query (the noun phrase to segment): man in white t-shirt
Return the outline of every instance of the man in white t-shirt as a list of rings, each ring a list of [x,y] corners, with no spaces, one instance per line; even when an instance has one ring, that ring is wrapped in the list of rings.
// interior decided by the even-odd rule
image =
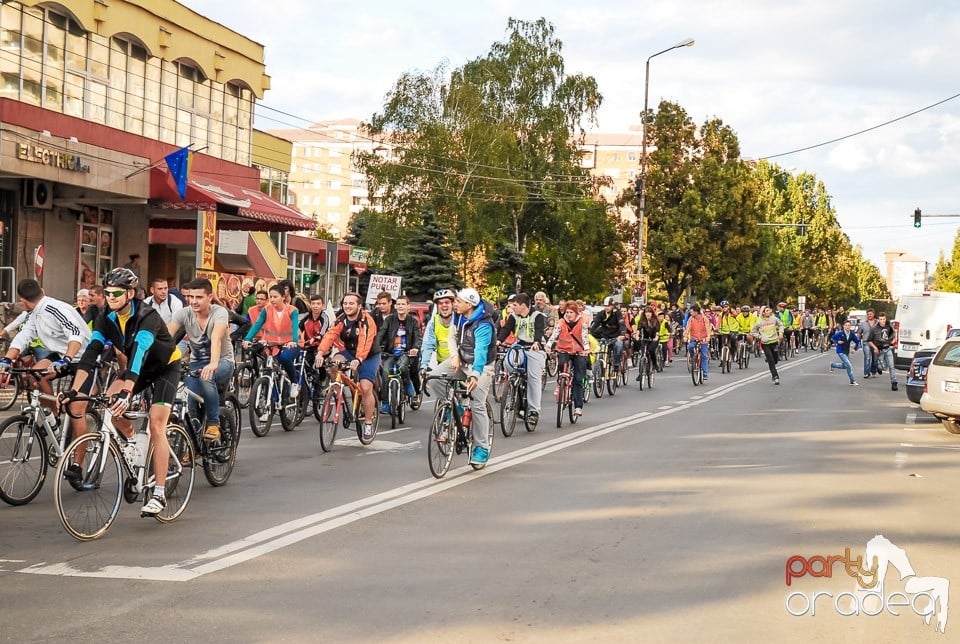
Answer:
[[[178,310],[184,308],[182,303],[176,298],[170,296],[169,291],[168,282],[166,278],[156,277],[151,282],[150,290],[151,296],[145,300],[145,303],[157,310],[165,323],[169,324]]]
[[[183,289],[188,305],[175,312],[166,327],[174,338],[183,328],[190,348],[190,371],[200,371],[200,378],[188,374],[186,381],[187,388],[204,398],[205,429],[203,435],[205,440],[216,441],[221,438],[219,409],[221,403],[218,390],[226,387],[234,370],[234,355],[229,336],[229,315],[224,307],[212,303],[214,289],[208,279],[198,278],[184,285]],[[196,403],[191,399],[191,414],[197,415]]]

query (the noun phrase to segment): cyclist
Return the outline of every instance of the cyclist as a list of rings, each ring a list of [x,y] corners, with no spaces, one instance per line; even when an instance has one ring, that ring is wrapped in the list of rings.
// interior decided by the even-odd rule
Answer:
[[[726,342],[730,351],[731,359],[735,359],[736,355],[738,336],[740,329],[736,316],[727,300],[722,300],[721,305],[722,309],[719,316],[717,328],[721,337],[721,342]]]
[[[753,340],[752,331],[754,326],[757,322],[758,318],[752,311],[750,305],[741,305],[740,312],[736,317],[736,322],[738,326],[738,330],[748,344],[748,351],[753,345]]]
[[[645,349],[650,361],[651,369],[657,364],[657,355],[659,351],[660,323],[652,307],[647,306],[636,320],[635,329],[635,337],[639,350],[643,351]],[[637,374],[636,380],[640,382],[643,372]]]
[[[377,329],[381,328],[387,316],[394,312],[394,304],[393,297],[388,291],[382,291],[376,296],[375,305],[375,309],[372,314]]]
[[[822,342],[826,341],[824,338],[828,337],[830,326],[830,317],[822,307],[818,307],[816,314],[814,317],[814,327],[818,338]]]
[[[325,304],[322,295],[315,294],[310,297],[309,312],[301,320],[299,325],[300,335],[300,344],[305,353],[305,360],[312,365],[316,360],[317,348],[323,336],[329,328],[330,324],[329,318],[324,310]],[[325,372],[322,368],[319,373],[322,380],[325,376]]]
[[[562,369],[565,364],[571,361],[573,374],[572,391],[575,417],[582,416],[582,410],[584,402],[584,381],[586,376],[588,349],[589,345],[587,320],[581,313],[579,307],[575,301],[571,300],[564,305],[563,314],[546,343],[548,353],[555,344],[557,351],[558,368]]]
[[[107,273],[103,283],[107,307],[96,320],[90,342],[82,355],[72,389],[61,397],[67,402],[79,391],[84,391],[85,382],[96,367],[96,360],[108,342],[127,356],[127,368],[110,386],[105,393],[113,397],[111,410],[114,425],[129,441],[134,435],[133,423],[122,416],[129,406],[130,397],[152,386],[153,393],[149,416],[149,429],[151,442],[154,448],[152,462],[156,484],[151,498],[141,510],[141,516],[155,516],[165,508],[165,483],[169,462],[169,449],[166,430],[180,378],[180,365],[181,355],[159,313],[136,297],[139,281],[132,271],[126,268],[116,268]],[[72,475],[79,481],[81,474],[79,466]]]
[[[760,341],[774,384],[779,386],[780,382],[776,367],[779,357],[776,347],[778,342],[784,338],[785,332],[784,326],[779,316],[774,316],[770,307],[765,306],[762,310],[762,317],[754,325],[751,331]]]
[[[0,361],[0,371],[5,371],[30,347],[37,346],[34,350],[37,361],[33,367],[37,369],[49,369],[40,382],[41,390],[48,394],[52,394],[51,379],[63,375],[76,373],[75,359],[87,346],[91,337],[91,332],[78,312],[70,304],[47,296],[35,279],[24,279],[19,282],[16,289],[19,301],[24,308],[25,317],[22,329],[13,339],[5,355]],[[74,438],[87,432],[85,411],[86,402],[73,407],[70,411],[82,417],[69,419]],[[54,410],[54,405],[45,401],[40,401],[44,406]],[[80,471],[78,467],[68,469],[68,473],[72,475]]]
[[[431,358],[436,354],[436,360],[438,364],[445,362],[450,356],[449,338],[454,312],[454,304],[455,292],[450,289],[440,289],[434,294],[433,299],[435,307],[433,314],[425,326],[420,355],[420,369],[425,370],[429,367]]]
[[[410,307],[409,298],[405,295],[400,295],[395,302],[395,311],[385,317],[383,326],[378,329],[376,342],[380,349],[382,374],[380,391],[381,413],[390,415],[390,408],[388,398],[388,375],[396,362],[398,363],[401,376],[407,395],[412,398],[416,396],[418,377],[416,370],[412,374],[408,366],[408,356],[415,359],[419,351],[422,339],[419,323],[415,316],[409,314]]]
[[[168,333],[174,338],[183,330],[189,343],[191,371],[200,371],[200,377],[188,375],[185,381],[186,387],[203,398],[204,404],[205,426],[203,437],[205,441],[218,441],[221,437],[219,411],[221,402],[219,392],[227,387],[235,367],[233,347],[228,334],[229,318],[227,309],[213,302],[213,285],[207,278],[197,278],[184,285],[183,292],[187,302],[187,306],[175,311],[172,318],[166,325]],[[198,413],[197,403],[190,397],[189,404],[191,414],[196,417]]]
[[[699,305],[695,304],[690,307],[690,316],[684,331],[684,337],[688,352],[695,350],[695,342],[700,342],[701,364],[704,382],[708,380],[709,349],[709,341],[713,330],[710,322],[702,312]]]
[[[516,343],[526,350],[527,399],[530,422],[536,424],[540,415],[543,371],[546,361],[546,355],[543,349],[544,334],[546,325],[546,316],[532,308],[529,296],[525,293],[518,293],[514,301],[513,314],[507,317],[497,334],[497,341],[503,343],[512,332],[516,334]],[[508,362],[507,367],[512,372],[512,367]]]
[[[594,316],[589,332],[598,340],[606,340],[610,343],[611,351],[611,364],[615,373],[619,370],[624,341],[626,337],[626,328],[621,313],[614,308],[615,300],[611,295],[604,299],[604,310]]]
[[[666,310],[661,309],[659,313],[659,332],[658,337],[663,359],[662,367],[672,363],[673,354],[672,339],[672,334],[671,323],[668,317]]]
[[[813,339],[814,327],[814,320],[813,309],[803,311],[800,319],[801,327],[801,344],[809,349]]]
[[[278,283],[269,288],[269,304],[263,309],[244,339],[243,346],[247,348],[259,332],[264,342],[282,344],[284,348],[278,354],[277,359],[289,377],[292,383],[289,394],[290,399],[295,399],[299,394],[298,375],[293,363],[300,353],[298,344],[299,332],[299,312],[295,306],[284,303],[284,289]]]
[[[349,362],[350,368],[356,372],[362,398],[362,408],[364,416],[363,431],[364,440],[369,440],[373,434],[372,424],[374,416],[377,412],[374,385],[380,365],[380,348],[376,341],[377,327],[372,315],[362,309],[363,299],[358,293],[349,292],[340,300],[341,312],[323,337],[318,349],[316,367],[320,367],[322,358],[337,342],[342,347],[336,355],[339,362]]]
[[[448,373],[462,370],[468,374],[467,392],[477,392],[471,397],[472,425],[474,445],[470,460],[474,464],[485,464],[489,457],[490,447],[487,434],[490,420],[487,413],[487,397],[492,383],[496,353],[492,307],[482,301],[478,292],[470,287],[458,292],[454,304],[457,314],[454,318],[454,332],[451,336],[451,359],[437,367],[440,373]]]

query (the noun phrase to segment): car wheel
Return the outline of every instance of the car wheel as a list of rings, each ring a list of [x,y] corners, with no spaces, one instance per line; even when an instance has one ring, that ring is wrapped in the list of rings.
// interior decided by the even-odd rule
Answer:
[[[960,426],[956,419],[941,419],[941,423],[946,430],[952,434],[960,435]]]

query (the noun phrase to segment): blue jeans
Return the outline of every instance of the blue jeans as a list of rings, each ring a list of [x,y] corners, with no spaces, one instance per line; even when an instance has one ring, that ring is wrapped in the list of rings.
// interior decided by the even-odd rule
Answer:
[[[221,359],[215,372],[213,380],[206,380],[188,375],[185,381],[186,387],[203,398],[206,424],[210,425],[219,424],[219,414],[220,400],[218,390],[226,387],[234,371],[234,362],[227,359]],[[193,398],[189,398],[188,404],[190,413],[196,418],[198,412],[198,404]],[[190,362],[190,371],[201,369],[209,364],[204,362]]]
[[[837,354],[840,361],[839,363],[831,363],[831,367],[837,369],[841,368],[845,369],[851,383],[855,382],[852,365],[847,354],[839,353],[841,354]]]
[[[283,368],[293,384],[298,382],[298,372],[294,365],[294,360],[299,356],[301,351],[299,347],[284,348],[277,356],[277,360]]]
[[[895,374],[893,351],[891,347],[880,350],[879,351],[874,359],[875,364],[881,369],[888,369],[891,383],[897,382],[896,373]]]
[[[872,375],[874,358],[872,350],[868,343],[864,342],[862,352],[863,350],[864,378],[868,378]]]
[[[700,347],[701,353],[701,366],[704,377],[708,376],[709,350],[709,342],[703,342]],[[690,341],[687,348],[688,352],[692,352],[694,350],[696,342]]]

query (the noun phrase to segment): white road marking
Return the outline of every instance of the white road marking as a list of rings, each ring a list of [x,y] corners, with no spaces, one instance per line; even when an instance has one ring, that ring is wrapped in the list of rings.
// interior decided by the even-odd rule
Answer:
[[[669,405],[665,405],[665,406],[658,407],[658,410],[667,410],[672,408],[673,407]]]
[[[165,581],[188,581],[207,574],[228,568],[368,517],[432,496],[507,468],[513,467],[555,452],[649,421],[709,402],[746,385],[768,377],[767,373],[758,373],[725,385],[682,407],[668,407],[657,412],[640,412],[616,421],[612,421],[567,434],[493,458],[483,470],[475,471],[468,465],[451,470],[443,480],[428,478],[275,526],[175,564],[153,567],[107,566],[95,571],[81,571],[65,563],[40,563],[15,571],[28,574]],[[817,356],[813,356],[784,366],[781,370],[789,370]]]
[[[897,451],[895,455],[894,463],[895,469],[901,469],[905,466],[908,459],[908,454],[905,452],[901,452]]]
[[[909,412],[906,416],[905,422],[909,424],[915,424],[917,419],[917,415],[916,411]]]

